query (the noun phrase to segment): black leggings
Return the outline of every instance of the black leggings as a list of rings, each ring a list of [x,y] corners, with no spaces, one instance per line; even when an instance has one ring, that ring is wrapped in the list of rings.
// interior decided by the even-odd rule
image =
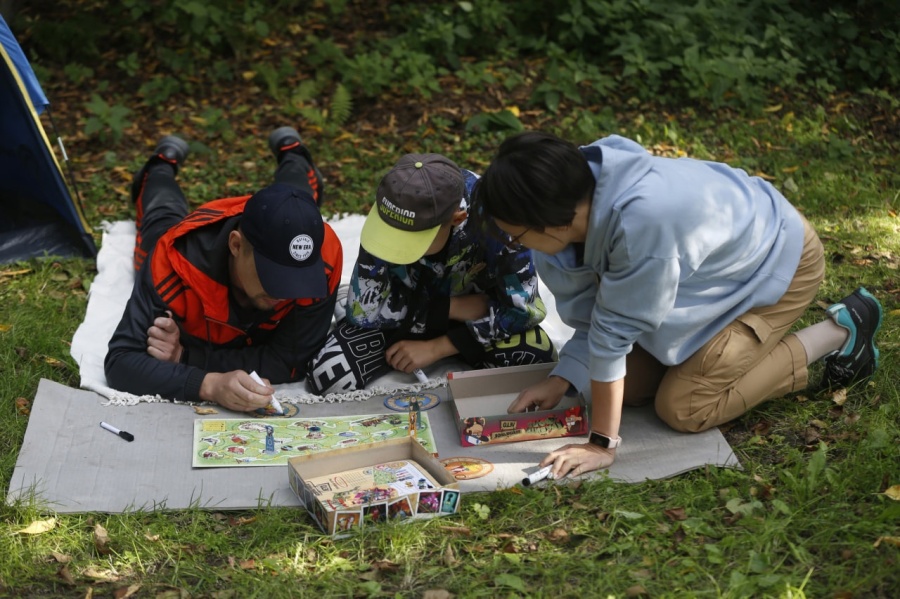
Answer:
[[[137,271],[161,236],[171,227],[177,224],[187,215],[189,210],[188,203],[176,179],[173,165],[152,157],[136,176],[135,184],[132,189],[133,198],[137,212],[135,225],[137,230],[134,255],[134,266]],[[298,153],[289,152],[284,154],[274,173],[274,182],[292,185],[312,195],[318,203],[319,198],[310,183],[310,178],[314,170],[306,158]]]

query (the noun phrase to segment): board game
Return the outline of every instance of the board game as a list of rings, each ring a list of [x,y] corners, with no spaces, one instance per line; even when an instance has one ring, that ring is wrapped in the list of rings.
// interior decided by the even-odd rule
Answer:
[[[411,419],[406,415],[399,413],[373,415],[305,418],[196,419],[194,423],[193,453],[192,466],[199,467],[284,466],[293,457],[356,446],[409,436]],[[426,413],[418,413],[413,421],[416,428],[416,437],[428,452],[437,455],[437,450],[429,421]]]

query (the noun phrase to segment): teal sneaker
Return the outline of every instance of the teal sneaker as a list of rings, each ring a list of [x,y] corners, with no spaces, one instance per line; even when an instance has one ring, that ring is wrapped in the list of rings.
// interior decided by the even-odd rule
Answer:
[[[825,368],[822,381],[829,387],[845,387],[870,378],[876,372],[879,362],[879,351],[875,345],[875,337],[883,318],[883,310],[878,300],[864,288],[860,287],[850,295],[827,309],[829,316],[840,326],[848,330],[849,336],[842,348],[825,357]]]

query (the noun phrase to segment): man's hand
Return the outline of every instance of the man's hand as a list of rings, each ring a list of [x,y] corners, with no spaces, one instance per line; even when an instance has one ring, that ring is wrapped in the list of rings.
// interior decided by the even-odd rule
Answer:
[[[248,373],[240,370],[224,373],[207,373],[201,385],[200,396],[202,400],[217,403],[223,407],[237,412],[247,412],[268,406],[274,391],[270,385],[260,385],[253,380]]]
[[[147,353],[151,356],[160,360],[176,363],[180,362],[184,347],[180,343],[180,331],[175,321],[171,316],[171,312],[167,311],[167,316],[160,316],[155,319],[153,325],[148,330]]]
[[[615,460],[615,449],[606,449],[593,444],[570,444],[548,454],[540,463],[541,468],[552,464],[551,478],[558,479],[568,475],[576,476],[600,469],[609,467]]]
[[[543,410],[551,409],[559,403],[570,385],[568,381],[558,376],[550,376],[543,381],[522,391],[507,409],[508,413],[520,413],[538,409]]]
[[[418,368],[425,368],[438,360],[459,353],[446,335],[430,340],[423,341],[413,340],[405,340],[397,342],[387,349],[385,356],[387,363],[396,370],[409,373]]]
[[[489,302],[487,294],[472,294],[470,295],[455,296],[450,298],[449,317],[452,320],[462,322],[477,320],[487,316],[489,312]]]

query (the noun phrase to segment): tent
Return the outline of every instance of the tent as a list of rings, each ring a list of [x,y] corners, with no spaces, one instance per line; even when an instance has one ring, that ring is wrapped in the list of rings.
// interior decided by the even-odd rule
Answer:
[[[0,264],[43,255],[95,257],[97,250],[80,206],[75,201],[39,117],[50,105],[32,69],[4,19],[0,16],[0,131]]]

